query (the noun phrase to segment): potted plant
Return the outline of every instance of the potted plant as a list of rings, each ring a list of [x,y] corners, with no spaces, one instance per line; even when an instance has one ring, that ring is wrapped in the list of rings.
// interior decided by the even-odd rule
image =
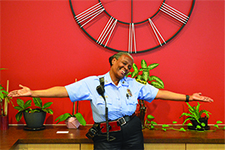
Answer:
[[[11,98],[7,96],[8,94],[8,93],[2,85],[0,85],[0,107],[1,111],[0,116],[0,128],[1,130],[5,130],[8,129],[8,114],[7,116],[8,110],[8,103],[10,99]]]
[[[212,114],[209,111],[205,110],[201,110],[201,111],[199,110],[200,106],[199,102],[197,106],[193,106],[193,108],[188,102],[187,104],[189,108],[189,113],[182,113],[182,116],[181,114],[180,118],[184,116],[187,116],[188,118],[187,117],[183,123],[183,125],[189,120],[192,122],[188,124],[188,129],[193,130],[197,130],[201,131],[205,130],[209,130],[210,126],[209,128],[208,123],[209,114]],[[205,116],[204,117],[201,115],[205,114]]]
[[[8,103],[11,102],[12,104],[13,105],[12,101],[11,101],[11,97],[6,96],[8,95],[9,85],[9,80],[7,80],[7,89],[5,89],[0,83],[0,128],[1,130],[5,130],[8,129]],[[0,70],[5,70],[5,68],[0,68]]]
[[[150,84],[155,87],[161,89],[165,88],[164,87],[164,84],[162,80],[158,77],[150,74],[150,71],[157,67],[160,64],[156,63],[153,63],[149,65],[148,66],[146,62],[143,58],[141,61],[141,66],[140,70],[134,62],[133,65],[133,71],[130,72],[126,75],[136,79],[139,82],[145,84]],[[144,121],[146,110],[145,104],[143,100],[139,100],[139,104],[138,107],[139,112],[137,112],[137,116],[141,119],[143,127],[144,127]]]
[[[18,123],[21,119],[23,115],[27,126],[23,129],[28,130],[41,130],[45,128],[43,125],[44,121],[45,121],[46,113],[53,114],[53,110],[49,108],[52,104],[54,102],[48,102],[44,104],[43,104],[41,99],[39,98],[33,98],[33,101],[35,105],[34,107],[31,107],[32,100],[29,100],[24,103],[24,101],[20,99],[17,99],[17,102],[18,106],[13,107],[18,110],[18,112],[15,117]]]
[[[80,124],[84,126],[86,125],[86,122],[81,113],[78,112],[78,107],[79,103],[77,100],[77,104],[76,115],[75,112],[75,102],[73,102],[73,110],[72,114],[68,113],[63,114],[59,116],[59,117],[54,120],[57,121],[57,124],[62,121],[66,121],[65,122],[67,126],[67,128],[73,128],[77,129],[80,125]]]

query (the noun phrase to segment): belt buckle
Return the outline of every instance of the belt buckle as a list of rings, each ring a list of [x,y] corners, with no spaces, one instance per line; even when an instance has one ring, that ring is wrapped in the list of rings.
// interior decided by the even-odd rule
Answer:
[[[124,117],[122,117],[117,120],[120,124],[120,126],[122,126],[126,124],[127,123]],[[122,122],[122,123],[121,124],[121,122]]]

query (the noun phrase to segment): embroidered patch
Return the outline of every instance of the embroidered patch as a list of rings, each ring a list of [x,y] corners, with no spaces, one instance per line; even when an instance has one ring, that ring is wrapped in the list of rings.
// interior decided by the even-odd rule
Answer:
[[[145,84],[146,86],[147,82],[139,79],[136,79],[136,81],[142,84]]]

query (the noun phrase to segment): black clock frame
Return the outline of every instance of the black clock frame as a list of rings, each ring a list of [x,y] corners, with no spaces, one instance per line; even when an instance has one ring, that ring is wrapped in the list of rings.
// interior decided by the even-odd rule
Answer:
[[[174,33],[170,38],[165,41],[165,43],[158,44],[157,46],[148,49],[137,51],[134,53],[141,53],[150,51],[155,49],[161,47],[173,39],[184,27],[188,21],[189,19],[187,19],[185,24],[182,25],[177,32]],[[79,22],[74,11],[73,5],[72,4],[72,0],[69,0],[70,7],[73,15],[76,21],[81,28],[85,33],[86,34],[94,41],[97,43],[99,42],[87,32],[82,26]],[[126,52],[123,50],[118,50],[107,46],[103,44],[98,44],[110,50],[117,52]],[[187,16],[188,16],[188,18],[191,16],[195,3],[195,0],[193,0],[191,6],[190,10]],[[148,21],[148,18],[146,19],[145,20],[138,22],[133,23],[136,25],[136,24],[140,24],[144,23]],[[150,17],[149,18],[151,19],[155,16],[157,15],[160,10],[159,8],[158,11]],[[131,23],[125,22],[118,20],[118,22],[123,24],[127,24],[127,25]],[[106,14],[110,17],[114,18],[115,20],[115,18],[110,15],[106,10],[104,10],[105,14]],[[103,9],[104,7],[101,2],[101,0],[98,0],[98,1],[100,4]],[[167,0],[163,0],[162,5],[159,7],[161,8],[165,2]]]

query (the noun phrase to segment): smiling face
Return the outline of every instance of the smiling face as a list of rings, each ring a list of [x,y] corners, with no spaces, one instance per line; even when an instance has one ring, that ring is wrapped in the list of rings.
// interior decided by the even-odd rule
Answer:
[[[113,57],[112,64],[110,71],[110,75],[113,82],[117,85],[118,85],[119,81],[125,76],[127,75],[132,67],[133,63],[133,61],[130,57],[130,56],[123,54],[125,55],[121,55],[118,59],[118,61],[115,57],[114,59]]]

